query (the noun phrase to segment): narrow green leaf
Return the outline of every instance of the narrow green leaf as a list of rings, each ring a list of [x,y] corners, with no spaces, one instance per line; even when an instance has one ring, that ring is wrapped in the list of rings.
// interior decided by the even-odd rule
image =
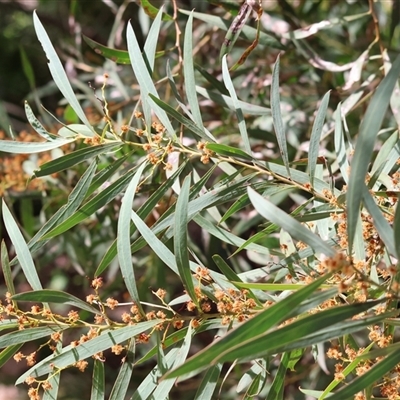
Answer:
[[[28,247],[23,236],[16,223],[3,198],[2,203],[2,211],[4,224],[10,238],[14,246],[17,257],[22,269],[25,276],[32,289],[37,290],[43,289],[38,275],[31,255]]]
[[[292,217],[264,198],[251,188],[248,188],[248,193],[250,200],[257,211],[265,218],[281,227],[288,232],[290,232],[291,236],[297,240],[300,240],[308,244],[311,248],[332,258],[336,253],[334,249],[327,244],[318,236],[297,221]]]
[[[20,293],[16,294],[12,298],[17,301],[44,302],[62,304],[66,304],[94,313],[100,314],[100,311],[94,307],[90,306],[89,304],[70,294],[62,291],[49,289],[41,289],[43,290],[38,290]]]
[[[206,372],[197,390],[194,400],[212,400],[215,389],[218,383],[219,376],[220,376],[223,364],[218,364],[210,367]]]
[[[229,282],[239,288],[244,286],[241,286],[242,282],[243,283],[238,275],[234,272],[220,255],[216,254],[212,256],[212,258],[215,263]],[[253,299],[260,305],[262,305],[261,304],[257,298],[251,290],[250,289],[247,295],[247,296]]]
[[[232,100],[229,96],[211,91],[202,87],[196,86],[196,91],[203,96],[208,99],[213,101],[218,104],[230,110],[235,111],[235,107]],[[254,115],[271,115],[271,110],[265,107],[255,105],[239,100],[238,101],[240,107],[245,114]]]
[[[140,4],[144,11],[149,17],[153,19],[156,18],[160,10],[158,9],[149,2],[151,1],[145,0],[139,0]],[[163,20],[167,21],[172,20],[172,17],[167,14],[163,14]]]
[[[67,203],[59,208],[39,230],[33,238],[29,241],[28,246],[31,254],[33,254],[45,245],[49,240],[41,240],[44,234],[45,234],[56,225],[64,221],[76,211],[84,199],[87,193],[97,166],[96,160],[94,160],[86,170],[69,195]],[[16,257],[11,264],[12,264],[17,261]]]
[[[35,11],[34,10],[33,17],[35,30],[38,38],[48,59],[48,67],[55,83],[63,95],[79,117],[82,122],[90,129],[92,130],[91,125],[86,116],[73,90],[59,58],[48,36]]]
[[[175,353],[172,363],[167,364],[169,370],[176,368],[183,364],[185,361],[189,352],[192,339],[192,333],[193,329],[190,323],[188,327],[187,333],[183,342],[179,348],[175,349]],[[170,392],[176,381],[176,379],[172,378],[167,378],[158,383],[153,395],[155,399],[160,399]]]
[[[195,79],[194,75],[193,52],[192,34],[193,24],[193,12],[191,12],[188,19],[185,29],[184,44],[183,55],[185,62],[184,61],[183,66],[185,81],[185,88],[186,94],[192,115],[194,121],[199,128],[203,128],[203,123],[198,101],[197,97]]]
[[[84,35],[82,35],[85,42],[98,54],[119,64],[131,64],[128,51],[119,50],[108,47],[101,44],[95,41]]]
[[[274,128],[281,154],[282,160],[287,170],[288,177],[291,177],[290,172],[288,156],[286,139],[286,135],[281,112],[280,101],[279,73],[280,59],[279,54],[273,69],[271,89],[271,109]]]
[[[15,289],[12,276],[8,254],[8,251],[5,243],[3,239],[1,242],[1,264],[3,272],[4,280],[6,285],[7,291],[12,295],[16,294],[15,293]]]
[[[246,1],[241,7],[237,15],[231,24],[224,39],[224,41],[221,47],[220,54],[220,59],[222,60],[224,55],[230,53],[246,22],[251,13],[252,8]]]
[[[132,326],[128,326],[115,330],[110,330],[102,332],[101,335],[90,340],[75,347],[69,345],[63,348],[61,354],[56,356],[51,355],[42,360],[19,377],[16,383],[17,384],[24,382],[27,376],[39,377],[52,371],[54,367],[61,369],[75,363],[78,360],[83,360],[97,353],[108,349],[117,344],[119,344],[141,333],[153,328],[156,325],[161,322],[158,318],[154,320],[142,322]]]
[[[25,101],[24,104],[25,114],[30,124],[35,131],[41,136],[48,141],[60,140],[60,137],[51,133],[46,131],[46,130],[40,122],[36,117],[33,112],[27,101]]]
[[[394,147],[399,141],[399,131],[395,130],[391,136],[384,141],[373,163],[370,173],[370,175],[374,175],[377,171],[381,169],[384,164],[384,169],[381,171],[390,172],[394,165],[386,165],[390,159],[389,157]]]
[[[328,397],[335,387],[339,385],[342,381],[334,379],[331,382],[320,395],[317,400],[322,400]],[[349,363],[343,370],[342,373],[344,377],[346,377],[355,370],[355,368],[359,365],[360,359],[361,358],[357,357]],[[370,352],[370,350],[374,344],[374,341],[363,350],[363,351],[361,355],[368,355]]]
[[[283,392],[286,375],[288,362],[289,362],[290,352],[285,352],[282,356],[279,365],[278,369],[275,375],[274,379],[267,395],[266,400],[283,400]]]
[[[226,351],[230,351],[235,344],[242,343],[249,338],[253,338],[267,331],[275,325],[283,321],[288,313],[289,309],[291,313],[297,309],[301,302],[305,300],[324,283],[328,276],[320,278],[298,291],[285,298],[229,332],[228,334],[199,352],[188,360],[184,365],[174,370],[168,372],[165,376],[165,378],[180,376],[196,370],[203,370],[210,366],[215,364],[214,359]]]
[[[92,381],[91,395],[90,400],[105,400],[105,373],[104,362],[96,359],[95,358],[94,363]]]
[[[231,27],[231,22],[210,14],[205,14],[197,12],[193,12],[194,17],[210,24],[210,26],[219,28],[227,31]],[[286,48],[281,43],[272,36],[269,35],[264,32],[260,32],[259,42],[260,44],[269,46],[278,49],[283,50]],[[257,33],[256,29],[247,25],[244,25],[240,33],[240,36],[249,41],[253,41],[256,37]],[[186,15],[190,15],[190,11],[179,9],[179,12]]]
[[[149,96],[155,104],[157,104],[160,108],[164,110],[175,119],[186,127],[194,133],[199,137],[205,140],[216,141],[211,135],[207,133],[207,131],[198,127],[197,125],[177,111],[172,107],[158,98],[154,96],[150,93]]]
[[[326,398],[330,400],[342,400],[353,399],[354,394],[365,389],[367,387],[372,383],[379,381],[382,377],[388,374],[396,365],[400,363],[400,352],[393,352],[384,359],[371,367],[369,370],[349,383],[341,389],[335,393]]]
[[[62,327],[58,325],[51,325],[53,326],[35,327],[28,327],[27,329],[14,331],[0,336],[0,348],[22,344],[39,339],[45,338],[56,332],[59,332],[65,329],[67,327]]]
[[[335,112],[335,126],[334,141],[336,156],[339,165],[340,171],[344,181],[348,184],[348,178],[349,166],[344,138],[343,132],[342,119],[341,103],[339,103]]]
[[[363,182],[363,188],[359,189],[363,191],[363,201],[366,208],[373,219],[373,223],[378,232],[380,237],[384,243],[388,250],[391,255],[396,256],[396,250],[394,234],[393,230],[389,223],[384,216],[382,210],[378,206],[367,188]]]
[[[151,94],[158,99],[159,97],[140,50],[140,48],[131,24],[128,24],[127,31],[127,41],[129,54],[133,70],[140,86],[142,101],[147,102],[149,94]],[[174,129],[171,124],[165,111],[156,104],[154,104],[154,111],[157,116],[166,129],[168,133],[172,138],[176,139],[176,134]]]
[[[122,364],[117,377],[115,381],[110,395],[108,400],[119,400],[124,399],[128,390],[129,385],[131,381],[133,370],[134,355],[135,347],[135,339],[131,339],[127,348],[127,353],[124,357]]]
[[[2,368],[19,350],[23,345],[25,343],[19,343],[21,344],[12,345],[7,347],[0,352],[0,368]]]
[[[360,125],[360,132],[356,144],[354,156],[351,165],[351,170],[346,198],[347,200],[347,216],[348,238],[349,243],[348,248],[351,255],[358,218],[360,211],[360,207],[363,194],[359,187],[359,182],[365,182],[366,175],[372,154],[377,134],[379,130],[386,113],[394,87],[400,73],[400,54],[392,65],[391,69],[379,85],[365,113],[365,116]]]
[[[268,291],[282,291],[289,290],[293,291],[298,290],[304,287],[304,284],[290,284],[272,283],[268,283],[246,282],[241,282],[236,280],[231,282],[236,286],[241,288],[261,290]],[[321,287],[326,289],[332,287],[329,285],[321,285]]]
[[[235,88],[231,79],[225,55],[222,59],[222,75],[224,83],[229,93],[235,108],[236,114],[238,121],[238,125],[243,144],[246,152],[250,155],[252,154],[250,142],[248,136],[246,125],[246,122],[244,118],[243,111],[240,107],[236,93]]]
[[[51,142],[20,142],[9,140],[0,140],[0,152],[12,153],[21,154],[31,154],[38,153],[51,150],[73,142],[76,139],[60,139],[60,138]]]
[[[50,385],[50,389],[45,389],[43,395],[42,400],[54,400],[58,399],[58,394],[61,375],[61,370],[57,373],[49,372],[48,376],[46,380]],[[58,341],[56,347],[55,354],[60,354],[60,353],[62,349],[62,341]]]
[[[234,159],[241,158],[248,160],[253,160],[253,158],[248,154],[242,150],[241,150],[237,148],[222,144],[212,143],[207,143],[206,147],[210,150],[218,154],[228,157],[233,157]]]
[[[117,247],[119,264],[126,287],[132,299],[136,304],[140,312],[144,317],[145,313],[141,305],[136,283],[135,275],[132,260],[130,237],[131,237],[130,230],[132,203],[142,175],[148,163],[144,162],[137,171],[130,182],[123,198],[118,219],[117,238]]]
[[[87,218],[102,207],[107,204],[124,191],[137,167],[133,168],[135,169],[129,171],[118,179],[105,189],[92,198],[73,214],[68,218],[43,236],[42,239],[49,239],[58,235],[70,229]]]
[[[225,86],[223,82],[220,81],[206,70],[206,69],[202,67],[198,64],[195,64],[195,69],[199,72],[200,72],[203,77],[208,81],[213,89],[217,90],[221,94],[226,96],[229,97],[229,93]]]
[[[337,324],[336,337],[343,335],[338,323],[343,321],[367,310],[379,304],[379,300],[374,302],[359,303],[337,307],[325,310],[300,319],[288,325],[269,333],[263,332],[258,335],[251,335],[247,339],[238,341],[234,339],[234,334],[231,338],[231,346],[229,350],[222,351],[218,352],[212,364],[219,362],[232,361],[236,359],[242,359],[246,360],[278,353],[286,349],[291,350],[290,344],[298,341],[298,338],[304,338],[311,332],[315,333],[328,327]],[[352,319],[351,324],[356,323]]]
[[[152,23],[145,42],[143,50],[144,50],[144,55],[148,64],[150,71],[153,71],[155,58],[157,47],[159,40],[160,31],[162,22],[162,14],[161,10],[157,10],[157,12],[153,19],[154,19],[153,23]]]
[[[322,100],[315,119],[312,130],[310,139],[308,161],[308,168],[310,175],[310,182],[313,187],[314,181],[316,170],[318,155],[319,151],[320,141],[322,130],[327,111],[329,101],[330,97],[330,92],[327,92],[324,96]]]
[[[40,177],[50,175],[54,173],[68,169],[80,163],[101,154],[116,151],[122,144],[109,143],[95,146],[91,146],[85,147],[50,161],[40,166],[41,167],[33,172],[36,177]]]
[[[396,254],[397,259],[400,259],[400,207],[397,206],[396,209],[393,224],[393,231],[394,239]],[[400,196],[398,194],[398,201],[399,203],[399,198]]]
[[[191,175],[188,175],[184,181],[177,201],[175,217],[174,236],[174,251],[176,259],[176,263],[180,277],[182,281],[187,293],[194,303],[198,305],[198,299],[195,291],[191,269],[190,268],[188,251],[187,246],[188,207]]]
[[[152,249],[157,256],[174,272],[179,275],[179,272],[177,267],[175,258],[173,254],[164,243],[160,240],[137,214],[132,210],[131,217],[137,229],[141,234],[146,242]]]
[[[186,161],[180,165],[177,171],[170,177],[162,183],[160,187],[157,188],[142,206],[138,209],[137,214],[141,219],[145,219],[150,213],[165,194],[173,185],[175,181],[183,170],[186,165]],[[104,271],[117,254],[117,250],[116,239],[107,251],[100,263],[95,273],[95,276],[100,276]],[[130,235],[132,235],[136,229],[136,228],[132,222],[130,229]]]

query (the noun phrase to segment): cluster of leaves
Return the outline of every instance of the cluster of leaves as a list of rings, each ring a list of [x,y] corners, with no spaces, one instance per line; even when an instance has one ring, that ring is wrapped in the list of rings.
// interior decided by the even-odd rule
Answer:
[[[43,213],[40,227],[26,240],[8,205],[10,198],[2,200],[2,213],[5,229],[15,252],[13,260],[4,241],[1,247],[1,262],[8,293],[0,305],[0,365],[25,359],[30,368],[16,382],[29,384],[29,399],[54,399],[60,397],[60,379],[70,368],[92,369],[91,399],[123,399],[129,394],[132,399],[165,398],[186,381],[201,376],[190,399],[235,398],[239,392],[245,398],[290,399],[285,381],[289,372],[302,367],[301,363],[314,358],[321,371],[328,371],[323,343],[332,341],[326,356],[336,360],[334,379],[316,388],[311,380],[302,380],[299,391],[319,399],[366,399],[377,394],[389,399],[398,399],[400,385],[398,344],[396,338],[399,279],[397,260],[400,255],[400,213],[396,210],[399,181],[399,139],[395,126],[398,116],[400,56],[393,61],[381,48],[382,75],[377,73],[376,57],[369,56],[380,37],[374,9],[344,19],[349,25],[369,17],[377,33],[357,61],[340,66],[323,60],[303,39],[340,25],[343,20],[333,19],[283,33],[279,40],[262,31],[262,5],[247,1],[242,8],[223,1],[223,6],[236,16],[232,25],[220,16],[179,9],[173,0],[170,14],[141,0],[142,9],[153,18],[143,49],[131,24],[126,29],[127,53],[85,39],[98,53],[132,69],[138,85],[128,87],[118,75],[118,64],[106,62],[100,88],[91,96],[104,118],[95,125],[88,117],[37,14],[33,14],[35,30],[45,52],[52,77],[79,123],[63,124],[56,134],[48,132],[26,103],[26,116],[44,142],[0,141],[0,152],[34,154],[68,146],[68,152],[41,165],[34,173],[35,180],[56,175],[60,185],[72,188],[64,202],[51,216]],[[329,109],[330,93],[324,94],[316,112],[306,145],[301,146],[296,135],[305,109],[286,111],[281,98],[280,72],[282,60],[275,53],[268,100],[254,97],[244,84],[260,64],[251,65],[251,57],[268,46],[293,52],[289,40],[311,65],[331,72],[350,71],[344,86],[348,90],[363,79],[362,84],[333,109]],[[46,289],[38,261],[51,254],[56,268],[65,255],[73,272],[89,283],[83,286],[86,296],[59,289],[53,280]],[[203,68],[193,62],[201,36],[210,41],[214,27],[227,31],[219,62]],[[120,356],[122,363],[110,391],[105,382],[106,362],[110,355]],[[152,367],[137,385],[132,385],[133,372],[151,363]],[[369,96],[370,84],[379,81],[359,124],[361,106]],[[164,23],[175,28],[174,43],[162,35]],[[23,276],[33,290],[21,292],[15,286]],[[22,345],[41,340],[36,350],[26,355]],[[257,10],[256,28],[243,24]],[[124,98],[135,99],[134,111],[124,104]],[[111,101],[114,90],[120,89],[120,101]],[[181,22],[185,24],[181,46]]]

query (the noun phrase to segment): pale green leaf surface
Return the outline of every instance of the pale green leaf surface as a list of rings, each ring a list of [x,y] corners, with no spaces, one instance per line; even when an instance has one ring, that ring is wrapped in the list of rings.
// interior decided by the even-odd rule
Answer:
[[[400,207],[397,206],[395,213],[393,224],[393,229],[394,241],[397,259],[400,259]]]
[[[184,365],[167,373],[165,377],[176,377],[196,370],[201,371],[212,365],[216,364],[215,359],[226,351],[229,353],[234,346],[239,345],[248,340],[253,340],[254,337],[268,331],[270,328],[284,320],[289,311],[294,312],[298,306],[323,284],[327,276],[317,280],[298,291],[285,298],[239,326],[231,331],[219,340],[206,347],[188,360]]]
[[[349,166],[345,144],[343,132],[342,119],[342,113],[341,104],[340,102],[335,112],[335,121],[334,142],[336,155],[342,177],[345,182],[348,183],[348,176]]]
[[[15,287],[13,281],[8,254],[8,251],[5,243],[4,240],[1,240],[1,265],[3,273],[5,284],[6,284],[7,290],[11,295],[15,295]]]
[[[154,233],[136,213],[132,210],[131,218],[135,225],[137,229],[141,234],[146,243],[151,247],[154,252],[168,267],[178,275],[179,273],[174,255],[168,248]]]
[[[137,167],[128,171],[109,186],[100,192],[86,203],[82,207],[76,211],[64,221],[42,237],[44,239],[49,239],[65,232],[86,219],[95,212],[107,204],[123,192],[129,183]]]
[[[61,375],[61,371],[58,373],[54,374],[53,372],[49,372],[49,373],[46,380],[50,384],[50,388],[44,390],[42,400],[56,400],[58,399],[58,395],[60,383]],[[56,347],[55,354],[59,354],[62,349],[62,341],[58,341]]]
[[[18,226],[6,204],[3,198],[2,203],[2,211],[4,224],[12,243],[13,243],[15,250],[17,256],[23,272],[27,280],[30,285],[34,290],[38,290],[43,289],[31,255],[29,249],[21,232]]]
[[[223,94],[218,93],[196,85],[196,91],[198,93],[206,98],[211,100],[220,105],[233,111],[235,111],[235,107],[233,101],[230,96]],[[260,106],[251,104],[240,100],[237,101],[244,114],[253,115],[271,115],[271,110],[265,107]]]
[[[102,154],[117,150],[121,145],[119,144],[111,143],[109,144],[100,145],[94,146],[90,146],[82,148],[60,157],[50,161],[40,166],[41,167],[33,172],[36,177],[40,177],[48,175],[68,169],[75,165],[94,157]]]
[[[122,364],[117,377],[115,380],[111,393],[108,400],[120,400],[125,398],[130,383],[132,378],[134,357],[135,345],[135,340],[131,339],[127,348],[127,353],[124,357]]]
[[[183,56],[185,61],[183,64],[183,68],[185,80],[185,84],[186,94],[192,115],[195,123],[200,129],[203,127],[203,123],[199,105],[197,97],[195,79],[194,73],[193,54],[193,42],[192,38],[193,20],[193,12],[191,12],[187,21],[185,29]]]
[[[363,375],[359,376],[342,388],[335,393],[326,398],[330,400],[342,400],[353,399],[356,393],[363,390],[371,384],[379,380],[384,376],[388,374],[396,365],[400,363],[400,352],[393,352],[384,359],[371,367],[368,371],[366,371]]]
[[[110,348],[154,327],[160,320],[157,319],[139,323],[133,326],[128,326],[115,330],[109,330],[94,338],[75,347],[69,345],[62,349],[61,354],[56,356],[50,355],[35,365],[19,377],[16,383],[17,384],[24,382],[27,376],[39,377],[50,372],[53,364],[58,368],[63,368],[80,360],[83,360],[97,353]]]
[[[325,242],[322,239],[275,205],[264,198],[251,188],[248,188],[248,193],[250,200],[257,211],[265,218],[281,227],[291,234],[291,236],[297,240],[300,240],[308,244],[311,248],[328,256],[333,257],[336,253],[334,249]]]
[[[44,234],[45,234],[56,225],[64,221],[75,212],[85,198],[97,167],[97,163],[94,159],[93,161],[84,173],[70,193],[66,204],[60,207],[39,230],[35,235],[28,243],[29,250],[33,254],[45,245],[49,240],[41,240]]]
[[[158,187],[147,200],[137,211],[138,216],[142,219],[145,219],[155,207],[159,201],[171,187],[180,174],[184,169],[186,163],[184,162],[179,166],[178,170]],[[117,254],[116,239],[109,248],[103,257],[95,273],[95,277],[101,275],[107,267]],[[131,236],[136,228],[132,222],[130,232]]]
[[[177,111],[172,107],[158,98],[154,96],[150,93],[149,95],[150,99],[162,109],[164,110],[176,120],[182,124],[194,133],[199,137],[203,139],[209,141],[207,140],[215,141],[215,139],[206,129],[202,129],[190,120]]]
[[[105,372],[104,363],[99,360],[95,359],[94,362],[92,378],[92,382],[91,395],[90,400],[105,400]]]
[[[33,112],[27,101],[26,102],[25,100],[24,105],[25,114],[29,122],[34,130],[41,136],[48,141],[52,141],[61,139],[58,136],[46,131],[46,130],[40,122],[36,117]]]
[[[228,30],[231,24],[231,21],[228,21],[216,16],[197,12],[193,12],[194,17],[208,23],[213,27],[217,27],[224,30]],[[278,41],[273,37],[269,35],[264,32],[260,32],[259,43],[265,45],[275,48],[283,50],[284,46]],[[242,29],[240,35],[242,37],[249,41],[253,41],[256,37],[257,30],[255,28],[245,25]],[[183,14],[188,15],[191,13],[186,10],[180,9],[179,11]]]
[[[188,219],[188,207],[190,187],[191,179],[191,175],[187,175],[184,181],[177,202],[175,215],[174,234],[174,250],[176,261],[176,263],[180,277],[187,293],[195,304],[198,304],[198,300],[195,289],[191,270],[189,260],[187,233]]]
[[[127,40],[128,50],[133,70],[140,86],[142,98],[147,102],[148,95],[151,94],[158,99],[159,97],[146,65],[133,29],[130,23],[128,24],[127,31]],[[175,131],[171,124],[165,111],[156,104],[154,104],[154,111],[159,119],[164,126],[171,137],[176,139]]]
[[[73,90],[59,58],[48,36],[35,11],[34,10],[33,17],[35,30],[38,38],[48,59],[48,66],[54,81],[61,92],[80,119],[89,129],[92,129],[91,125],[86,116]]]
[[[330,92],[327,92],[324,96],[322,100],[315,119],[312,130],[310,140],[308,160],[308,167],[310,175],[310,182],[313,187],[316,171],[318,154],[319,154],[320,140],[328,106],[330,96]]]
[[[122,276],[124,280],[127,289],[132,299],[137,305],[141,314],[145,316],[145,314],[141,305],[136,283],[134,268],[132,262],[130,234],[130,228],[132,205],[139,182],[147,164],[144,162],[137,171],[130,182],[123,198],[118,219],[117,236],[117,247],[119,264]]]
[[[244,118],[243,111],[240,107],[236,93],[236,90],[231,79],[226,59],[226,54],[222,58],[222,75],[224,83],[229,93],[233,103],[238,121],[239,130],[244,147],[245,151],[251,156],[252,152],[249,140],[246,126],[246,122]]]
[[[52,333],[63,331],[66,327],[62,327],[57,325],[51,325],[53,326],[33,327],[29,327],[29,329],[19,330],[4,334],[5,335],[0,336],[0,348],[22,344],[27,342],[49,337]]]
[[[364,184],[363,193],[363,201],[366,208],[371,216],[373,220],[373,224],[378,232],[381,240],[383,241],[388,250],[391,255],[396,256],[396,250],[393,230],[388,221],[386,220],[382,211],[378,206],[366,186]]]
[[[10,346],[9,346],[3,349],[0,353],[0,368],[2,368],[19,350],[23,345],[23,343],[22,343],[14,345]]]
[[[280,97],[279,76],[280,56],[278,55],[276,62],[273,69],[270,100],[273,123],[282,159],[285,166],[287,170],[288,176],[290,178],[290,172],[288,156],[286,138],[286,134],[283,121],[281,112]]]
[[[51,150],[62,146],[69,143],[73,143],[74,139],[59,139],[49,142],[19,142],[11,140],[0,140],[0,152],[12,153],[19,154],[31,154],[38,153]]]
[[[360,212],[360,207],[362,199],[362,191],[360,190],[359,183],[364,182],[373,150],[377,134],[385,116],[390,100],[392,93],[400,73],[400,56],[398,56],[392,65],[391,69],[379,85],[365,113],[365,116],[361,123],[359,136],[356,144],[354,156],[351,165],[351,172],[349,180],[347,196],[347,221],[348,231],[349,251],[352,250],[358,217]]]
[[[100,314],[99,310],[80,299],[68,293],[58,290],[48,289],[44,289],[40,290],[36,289],[35,291],[31,291],[27,292],[19,293],[13,296],[13,300],[20,301],[39,302],[43,303],[44,302],[60,304],[67,304],[80,309],[88,311],[91,313]]]
[[[211,400],[215,391],[222,368],[223,364],[216,364],[218,365],[211,366],[206,372],[197,390],[194,400]]]

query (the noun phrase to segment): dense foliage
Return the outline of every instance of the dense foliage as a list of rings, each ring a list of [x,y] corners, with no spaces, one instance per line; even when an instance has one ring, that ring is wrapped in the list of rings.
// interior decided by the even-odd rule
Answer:
[[[52,78],[51,87],[59,90],[64,98],[52,109],[39,108],[46,91],[34,89],[32,95],[37,111],[27,101],[23,109],[33,130],[1,137],[2,164],[0,168],[3,224],[1,250],[4,293],[0,306],[0,365],[25,365],[15,383],[28,385],[28,399],[202,399],[393,399],[400,399],[400,359],[398,337],[400,218],[397,205],[400,181],[399,102],[400,58],[387,45],[398,43],[395,4],[336,1],[262,2],[208,1],[192,11],[173,0],[164,5],[141,0],[133,23],[123,21],[129,2],[113,3],[114,21],[107,44],[76,34],[74,51],[61,55],[37,13],[33,13],[34,29],[44,51]],[[29,57],[22,53],[24,70],[34,83]],[[71,18],[77,16],[78,2],[71,2]],[[392,23],[384,24],[391,12]]]

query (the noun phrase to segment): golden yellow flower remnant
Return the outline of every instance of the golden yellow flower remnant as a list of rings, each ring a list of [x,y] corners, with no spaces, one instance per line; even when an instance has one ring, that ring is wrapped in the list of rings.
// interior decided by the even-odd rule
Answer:
[[[103,286],[103,279],[102,277],[98,277],[93,279],[91,284],[94,289],[97,290]]]
[[[143,118],[143,113],[139,111],[135,110],[134,115],[134,117],[138,119]]]
[[[76,310],[72,310],[68,312],[68,318],[71,322],[75,322],[79,320],[79,314]]]
[[[184,320],[176,320],[172,322],[174,323],[173,324],[174,328],[178,329],[178,330],[182,328],[184,325]]]
[[[92,294],[89,294],[91,295],[86,296],[86,302],[90,303],[88,304],[93,304],[94,301],[97,300],[98,297],[96,295]]]
[[[33,366],[36,362],[36,352],[32,352],[31,354],[26,357],[26,361],[28,366]]]
[[[118,344],[111,347],[111,352],[115,354],[115,355],[119,355],[123,352],[125,348],[121,345]]]
[[[339,360],[342,356],[342,351],[341,353],[336,345],[335,347],[330,347],[326,353],[328,358]]]
[[[107,298],[106,303],[107,307],[108,307],[113,310],[117,305],[118,307],[118,301],[112,298]]]
[[[28,390],[28,394],[29,400],[40,400],[40,396],[37,389],[33,388],[31,388]]]
[[[21,360],[25,358],[25,355],[21,352],[19,352],[15,354],[14,355],[13,357],[14,359],[17,363],[21,361]]]
[[[79,369],[79,371],[84,372],[87,366],[88,366],[88,362],[85,360],[81,360],[77,362],[72,365]]]

